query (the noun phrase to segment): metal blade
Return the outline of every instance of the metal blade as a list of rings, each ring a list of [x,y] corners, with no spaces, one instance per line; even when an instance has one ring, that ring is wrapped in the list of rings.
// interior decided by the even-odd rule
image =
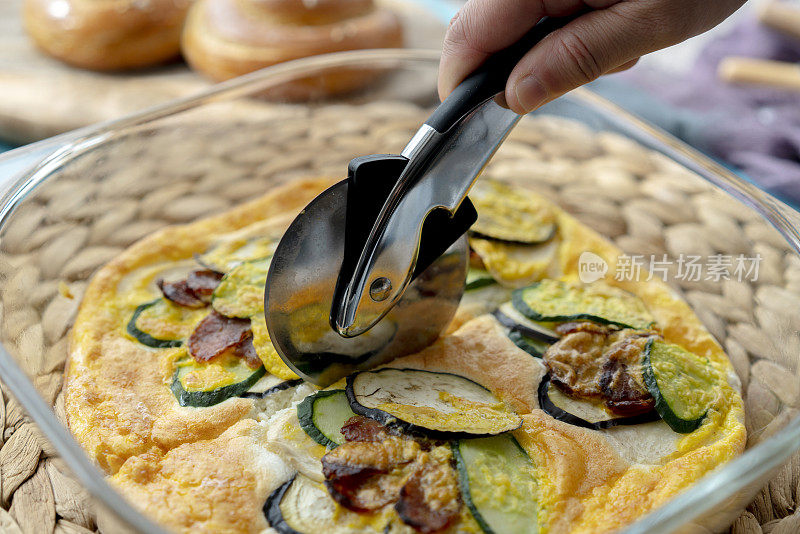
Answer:
[[[343,260],[348,184],[346,180],[333,186],[314,199],[293,222],[284,235],[274,253],[265,289],[265,314],[271,341],[286,364],[301,377],[321,386],[328,385],[356,370],[369,368],[399,356],[418,351],[433,342],[451,321],[463,292],[468,259],[466,238],[462,237],[443,255],[413,281],[393,308],[368,331],[356,337],[344,338],[331,325],[330,316],[334,290]]]
[[[352,337],[365,335],[402,298],[415,270],[422,236],[423,222],[436,210],[443,209],[453,213],[458,209],[478,175],[502,142],[521,117],[489,100],[474,111],[451,130],[441,135],[429,127],[421,129],[402,154],[410,159],[383,208],[349,279],[333,304],[331,314],[334,325],[342,335]],[[375,288],[384,290],[381,299],[374,298]]]

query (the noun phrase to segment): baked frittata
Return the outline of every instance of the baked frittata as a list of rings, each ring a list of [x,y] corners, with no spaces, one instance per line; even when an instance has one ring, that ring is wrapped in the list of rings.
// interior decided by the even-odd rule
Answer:
[[[272,348],[263,313],[263,295],[271,254],[294,215],[332,181],[321,179],[292,182],[232,211],[187,225],[168,227],[135,244],[95,274],[85,294],[72,333],[65,402],[71,432],[122,493],[147,514],[177,532],[226,532],[335,533],[380,532],[590,533],[615,531],[637,519],[743,451],[746,439],[743,406],[734,372],[722,349],[679,296],[661,281],[617,281],[610,276],[582,284],[577,271],[581,254],[589,251],[608,263],[611,273],[621,252],[602,237],[533,191],[481,178],[471,195],[480,215],[470,234],[471,260],[465,295],[450,330],[431,346],[376,369],[357,373],[323,390],[299,380]]]

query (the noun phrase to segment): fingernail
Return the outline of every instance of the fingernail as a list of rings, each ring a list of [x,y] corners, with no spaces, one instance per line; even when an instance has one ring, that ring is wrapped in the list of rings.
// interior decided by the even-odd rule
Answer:
[[[527,112],[532,111],[542,105],[546,100],[548,96],[548,92],[540,80],[535,75],[527,75],[518,81],[515,86],[514,90],[517,100],[522,108]]]

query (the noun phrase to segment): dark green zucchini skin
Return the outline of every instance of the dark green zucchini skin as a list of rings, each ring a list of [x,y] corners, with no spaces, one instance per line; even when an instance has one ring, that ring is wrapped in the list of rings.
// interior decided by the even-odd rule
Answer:
[[[303,383],[303,379],[289,379],[291,380],[286,380],[262,392],[256,393],[247,391],[237,396],[244,398],[252,398],[254,399],[263,398],[274,393],[288,389],[292,387],[298,386]]]
[[[643,377],[646,386],[655,400],[655,409],[674,432],[687,434],[692,432],[701,426],[707,414],[708,411],[698,418],[693,420],[688,420],[680,418],[672,409],[660,390],[655,376],[651,366],[650,356],[651,350],[654,340],[650,339],[647,344],[644,353]]]
[[[178,369],[174,373],[170,389],[178,401],[179,405],[185,407],[209,407],[220,403],[229,398],[239,396],[247,392],[260,378],[266,374],[266,370],[263,366],[256,370],[245,380],[224,387],[209,391],[186,391],[179,380]]]
[[[494,534],[495,530],[489,525],[474,502],[470,486],[468,469],[466,460],[463,457],[460,448],[461,440],[454,440],[450,444],[456,471],[458,476],[458,482],[461,495],[464,502],[473,517],[480,527],[484,534]],[[528,454],[522,447],[514,436],[510,434],[503,434],[492,437],[498,437],[507,436],[511,441],[525,456],[529,458]]]
[[[468,269],[467,278],[465,286],[465,291],[470,291],[496,284],[496,281],[486,271],[474,269]]]
[[[285,520],[280,508],[280,504],[284,496],[296,478],[296,475],[274,490],[269,496],[264,504],[263,511],[268,524],[280,534],[303,534],[291,528]]]
[[[539,285],[539,281],[529,286],[517,289],[512,292],[512,305],[521,313],[534,321],[551,322],[564,322],[582,320],[587,320],[597,323],[618,326],[624,328],[637,328],[637,327],[605,318],[600,316],[586,313],[581,313],[569,315],[564,315],[544,316],[530,307],[523,298],[523,292]]]
[[[474,504],[469,486],[469,479],[465,461],[460,453],[458,440],[455,440],[450,443],[458,479],[459,489],[464,503],[483,532],[493,534],[493,530],[486,522],[480,512]]]
[[[331,440],[318,429],[314,421],[314,404],[319,399],[342,393],[340,388],[335,390],[322,390],[308,396],[298,404],[297,409],[298,420],[301,427],[315,442],[330,449],[337,448],[339,444]]]
[[[617,426],[627,426],[647,423],[659,420],[661,418],[658,412],[654,410],[646,413],[633,416],[616,418],[595,422],[593,423],[577,416],[569,413],[554,404],[550,399],[548,393],[548,388],[550,383],[550,379],[549,375],[545,375],[540,382],[538,390],[538,401],[541,409],[550,415],[555,419],[579,427],[596,430],[600,430],[610,428]]]
[[[136,322],[143,311],[154,305],[162,299],[159,298],[140,305],[136,308],[129,321],[126,328],[128,334],[144,345],[155,348],[173,348],[182,346],[183,340],[164,340],[156,338],[141,330],[136,326]]]
[[[355,414],[364,416],[374,420],[388,427],[396,429],[402,433],[423,438],[445,441],[464,438],[488,437],[498,434],[477,434],[465,432],[434,430],[404,421],[391,414],[379,409],[365,407],[357,401],[353,386],[355,377],[361,373],[355,373],[347,376],[345,391],[350,407]],[[417,369],[411,369],[415,371],[422,371],[431,373],[452,375],[474,383],[489,392],[489,389],[465,377],[451,373],[435,371],[428,371]],[[378,370],[364,372],[378,372]]]
[[[465,286],[465,291],[470,291],[493,285],[497,282],[491,279],[482,278],[472,281],[468,282]]]

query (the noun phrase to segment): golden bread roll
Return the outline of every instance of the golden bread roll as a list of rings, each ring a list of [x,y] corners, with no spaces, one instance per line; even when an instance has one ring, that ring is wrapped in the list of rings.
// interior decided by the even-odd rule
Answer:
[[[221,81],[254,71],[277,63],[314,55],[348,50],[398,47],[403,45],[402,27],[398,18],[391,10],[376,7],[372,0],[200,0],[190,9],[182,37],[182,50],[185,58],[193,68],[216,81]],[[362,85],[368,77],[366,71],[337,71],[325,75],[292,82],[293,88],[284,87],[281,96],[307,96],[308,92],[337,93],[354,89]]]
[[[52,56],[74,66],[96,70],[123,70],[145,67],[164,62],[177,57],[180,52],[180,34],[191,0],[25,0],[23,8],[24,23],[27,31],[40,49]]]

